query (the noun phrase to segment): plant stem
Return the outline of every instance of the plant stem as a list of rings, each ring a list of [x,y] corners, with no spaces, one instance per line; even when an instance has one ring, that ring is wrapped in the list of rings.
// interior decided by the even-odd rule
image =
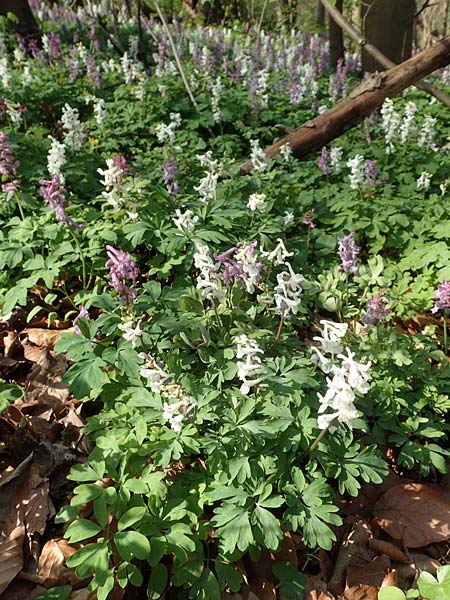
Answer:
[[[77,247],[80,258],[82,265],[82,276],[83,290],[86,290],[87,278],[87,273],[86,262],[83,250],[82,249],[80,242],[77,236],[69,226],[69,230],[74,240]]]
[[[443,327],[443,331],[444,341],[443,339],[444,345],[444,351],[447,356],[448,350],[448,344],[447,325],[447,315],[445,310],[444,314]]]
[[[284,322],[285,318],[285,314],[284,311],[282,311],[280,317],[280,321],[276,335],[274,345],[274,347],[276,347],[280,338]]]
[[[25,218],[25,216],[20,198],[18,192],[14,192],[14,194],[19,211],[22,220],[26,219]]]
[[[329,427],[326,427],[326,428],[322,430],[314,441],[309,448],[308,453],[311,453],[317,446],[324,437],[328,431]]]

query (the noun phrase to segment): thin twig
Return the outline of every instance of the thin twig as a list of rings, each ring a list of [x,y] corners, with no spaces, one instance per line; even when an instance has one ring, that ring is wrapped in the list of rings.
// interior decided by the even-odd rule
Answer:
[[[430,4],[430,1],[432,0],[426,0],[422,7],[419,10],[413,17],[413,19],[417,19],[424,10],[430,7],[431,8],[432,6],[436,6],[436,4]]]
[[[192,92],[186,77],[185,72],[180,59],[173,40],[172,36],[168,27],[167,22],[163,14],[159,5],[158,0],[153,0],[157,12],[170,43],[179,72],[191,102],[197,111],[199,111],[198,105]]]
[[[258,23],[257,30],[258,34],[259,34],[261,29],[265,12],[267,6],[268,0],[264,0],[264,3],[261,12],[260,18]]]

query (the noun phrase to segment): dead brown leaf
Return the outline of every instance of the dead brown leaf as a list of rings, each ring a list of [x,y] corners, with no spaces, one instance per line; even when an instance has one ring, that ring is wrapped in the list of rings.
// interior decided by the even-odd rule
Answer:
[[[17,496],[24,487],[28,479],[33,455],[29,453],[29,456],[24,460],[1,481],[0,486],[0,523],[2,534],[7,535],[13,531],[22,522],[18,518],[16,506],[17,504]]]
[[[436,491],[425,485],[413,483],[395,486],[386,492],[378,502],[373,512],[377,523],[393,538],[401,541],[405,546],[413,548],[421,547],[431,543],[450,539],[450,502],[446,500]]]
[[[20,343],[18,333],[14,330],[9,330],[3,338],[4,348],[4,356],[8,358],[13,358],[15,354],[20,347]]]
[[[417,571],[425,571],[435,576],[437,570],[441,564],[438,560],[429,556],[425,554],[416,552],[412,552],[410,555],[412,562],[412,566],[414,566]]]
[[[333,574],[328,584],[329,591],[336,596],[342,593],[344,589],[345,576],[347,567],[351,564],[359,564],[365,560],[368,562],[372,559],[373,554],[368,548],[368,543],[371,536],[371,532],[369,524],[363,520],[359,520],[354,524],[352,529],[341,545],[337,558]]]
[[[68,600],[97,600],[97,596],[96,592],[89,592],[87,588],[82,588],[84,589],[73,591],[70,596]]]
[[[397,586],[398,582],[398,574],[396,570],[395,569],[386,574],[386,575],[381,584],[381,589],[382,587],[391,586]]]
[[[350,565],[347,569],[347,587],[353,587],[362,584],[375,587],[380,587],[391,565],[388,556],[376,556],[370,563],[361,565]]]
[[[279,551],[274,555],[277,561],[286,561],[293,565],[296,568],[298,568],[298,559],[296,549],[296,545],[294,541],[290,532],[286,531],[283,538],[281,542]]]
[[[39,350],[40,354],[36,363],[31,370],[26,379],[25,394],[25,400],[28,402],[37,402],[52,407],[57,414],[62,411],[69,397],[69,389],[68,385],[62,382],[63,375],[67,368],[67,360],[61,355],[53,356],[47,348]]]
[[[22,343],[30,343],[41,348],[46,347],[49,349],[53,349],[54,345],[58,340],[62,332],[61,330],[52,330],[41,328],[27,328],[20,331],[20,335]],[[73,331],[73,328],[69,329],[64,330],[66,331]]]
[[[345,600],[377,600],[378,596],[378,588],[366,585],[359,585],[346,589],[343,596]]]
[[[59,585],[63,585],[68,583],[75,584],[78,580],[73,571],[64,566],[65,560],[76,552],[76,548],[69,545],[65,540],[60,538],[49,540],[42,549],[38,565],[38,573],[42,579],[42,581],[47,587]]]
[[[377,539],[374,539],[369,541],[369,548],[374,552],[378,554],[383,554],[389,557],[394,562],[406,563],[408,559],[404,553],[396,546],[389,542]]]
[[[34,463],[30,465],[29,475],[27,481],[19,490],[15,498],[17,513],[26,526],[27,535],[30,536],[35,533],[43,534],[46,527],[48,518],[54,514],[54,509],[49,496],[49,482],[43,479],[40,475],[37,467]]]
[[[0,594],[4,592],[11,582],[21,570],[23,565],[23,545],[25,533],[25,529],[23,525],[20,525],[11,532],[6,539],[0,541]]]
[[[330,596],[327,595],[323,592],[319,590],[311,590],[305,594],[303,600],[329,600]]]

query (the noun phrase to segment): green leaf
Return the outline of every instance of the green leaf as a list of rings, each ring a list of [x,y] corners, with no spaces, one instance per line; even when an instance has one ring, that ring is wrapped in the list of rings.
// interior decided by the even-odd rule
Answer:
[[[277,561],[273,564],[272,569],[274,575],[278,578],[281,583],[281,589],[285,598],[287,599],[298,600],[302,600],[306,581],[306,576],[290,563]]]
[[[24,394],[23,389],[18,385],[14,384],[10,384],[4,383],[0,380],[0,414],[12,403],[22,398]]]
[[[79,506],[94,500],[103,494],[104,489],[98,485],[92,484],[83,484],[74,488],[74,492],[75,496],[71,499],[71,506]]]
[[[135,557],[142,560],[147,558],[150,554],[150,544],[148,539],[141,533],[134,531],[123,531],[115,534],[114,539],[117,549],[121,557],[125,560],[130,561]]]
[[[189,594],[189,598],[197,600],[220,600],[221,595],[217,579],[216,578],[209,568],[205,567],[198,581],[191,587]]]
[[[437,579],[429,573],[423,572],[420,575],[417,581],[418,588],[421,595],[428,600],[448,600],[450,597],[450,565],[448,565],[437,568]]]
[[[121,517],[118,522],[118,530],[121,531],[133,525],[142,519],[147,512],[146,507],[134,507],[125,512]]]
[[[72,543],[78,542],[93,537],[102,531],[102,527],[86,519],[79,519],[70,524],[64,536]]]
[[[247,550],[249,546],[255,542],[251,527],[248,510],[239,506],[224,503],[224,505],[215,509],[215,515],[211,521],[211,525],[217,528],[216,536],[220,538],[221,542],[221,551],[226,554],[235,552],[236,547],[243,552]]]
[[[251,518],[252,523],[258,527],[260,531],[259,540],[268,550],[277,550],[279,543],[283,536],[279,521],[270,511],[258,505],[256,505]]]
[[[103,372],[102,368],[106,363],[97,357],[92,360],[78,363],[72,365],[65,375],[65,379],[70,385],[70,389],[76,398],[80,400],[89,397],[91,393],[98,393],[105,384],[109,382],[108,376]]]
[[[11,312],[16,305],[25,306],[27,302],[27,297],[28,289],[22,283],[13,287],[6,293],[3,304],[2,309],[2,314],[5,315]]]
[[[55,587],[44,592],[35,597],[35,600],[68,600],[71,594],[72,590],[72,586],[68,585],[61,586]]]
[[[226,584],[232,592],[237,592],[240,590],[243,580],[241,573],[235,568],[231,565],[220,560],[221,559],[215,559],[215,568],[217,575],[219,583],[220,588],[223,590]]]
[[[380,589],[378,593],[378,600],[405,600],[406,597],[403,591],[397,587],[393,586],[387,586]]]
[[[164,591],[167,585],[168,579],[168,574],[166,566],[162,563],[158,563],[152,569],[148,585],[147,594],[148,600],[157,600],[162,597]]]

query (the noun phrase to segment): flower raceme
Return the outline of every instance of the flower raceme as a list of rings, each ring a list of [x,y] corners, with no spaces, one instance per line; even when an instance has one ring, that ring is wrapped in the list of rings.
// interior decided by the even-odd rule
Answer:
[[[289,263],[286,263],[288,270],[277,275],[277,285],[275,288],[275,296],[276,312],[285,316],[291,313],[295,315],[298,311],[301,299],[301,294],[303,290],[302,285],[306,280],[302,275],[294,273],[293,269]]]
[[[237,375],[242,383],[240,390],[243,395],[248,395],[253,387],[255,387],[263,381],[266,370],[259,355],[263,354],[263,350],[259,347],[256,341],[249,338],[245,334],[235,337],[237,348],[236,354],[238,371]]]
[[[39,183],[41,184],[40,190],[44,200],[55,212],[55,214],[57,221],[65,223],[68,225],[78,228],[83,228],[73,221],[67,214],[64,207],[66,199],[66,189],[59,176],[55,174],[50,181],[43,178],[39,179]]]
[[[181,431],[184,419],[196,408],[196,401],[184,391],[182,387],[175,382],[172,374],[165,372],[152,356],[145,353],[138,354],[145,361],[140,370],[140,375],[147,380],[152,392],[160,395],[164,398],[162,416],[163,420],[168,422],[171,429],[177,433]]]
[[[379,323],[385,323],[390,314],[390,310],[387,306],[388,302],[384,295],[383,297],[384,291],[383,289],[380,294],[373,294],[367,304],[367,313],[363,318],[363,322],[366,328],[372,325]]]
[[[197,277],[197,289],[199,289],[202,296],[211,301],[219,300],[224,297],[225,293],[219,285],[220,280],[218,274],[220,267],[219,263],[214,262],[210,254],[209,248],[206,244],[198,243],[196,245],[196,251],[194,254],[194,266],[201,271]]]
[[[115,248],[108,244],[106,247],[108,259],[105,265],[109,271],[110,287],[114,289],[121,298],[122,303],[129,303],[137,296],[137,292],[129,287],[126,282],[129,281],[135,285],[139,272],[133,260],[129,254],[119,249]]]
[[[362,249],[355,244],[355,232],[351,232],[350,234],[339,239],[338,253],[341,260],[341,270],[347,273],[352,273],[358,275],[359,271],[359,267],[356,261],[357,256]]]
[[[441,310],[446,310],[450,309],[450,281],[446,280],[439,284],[434,294],[435,298],[435,303],[431,311],[434,314]]]
[[[3,191],[16,191],[18,181],[15,179],[16,172],[20,164],[18,160],[15,159],[13,148],[8,136],[4,133],[0,131],[0,174],[6,182],[2,184]]]
[[[335,420],[352,428],[355,420],[359,414],[354,404],[356,393],[365,394],[369,391],[370,369],[371,363],[361,363],[354,360],[355,354],[347,347],[343,349],[342,340],[347,331],[347,324],[341,324],[328,321],[320,321],[323,327],[322,336],[313,338],[321,343],[321,350],[315,347],[313,349],[317,355],[315,359],[323,372],[332,374],[332,378],[326,377],[327,389],[324,395],[318,394],[320,404],[319,409],[318,426],[322,429],[329,427],[331,432],[334,428],[332,424]],[[332,412],[325,412],[330,408]],[[340,365],[335,361],[340,360]]]

